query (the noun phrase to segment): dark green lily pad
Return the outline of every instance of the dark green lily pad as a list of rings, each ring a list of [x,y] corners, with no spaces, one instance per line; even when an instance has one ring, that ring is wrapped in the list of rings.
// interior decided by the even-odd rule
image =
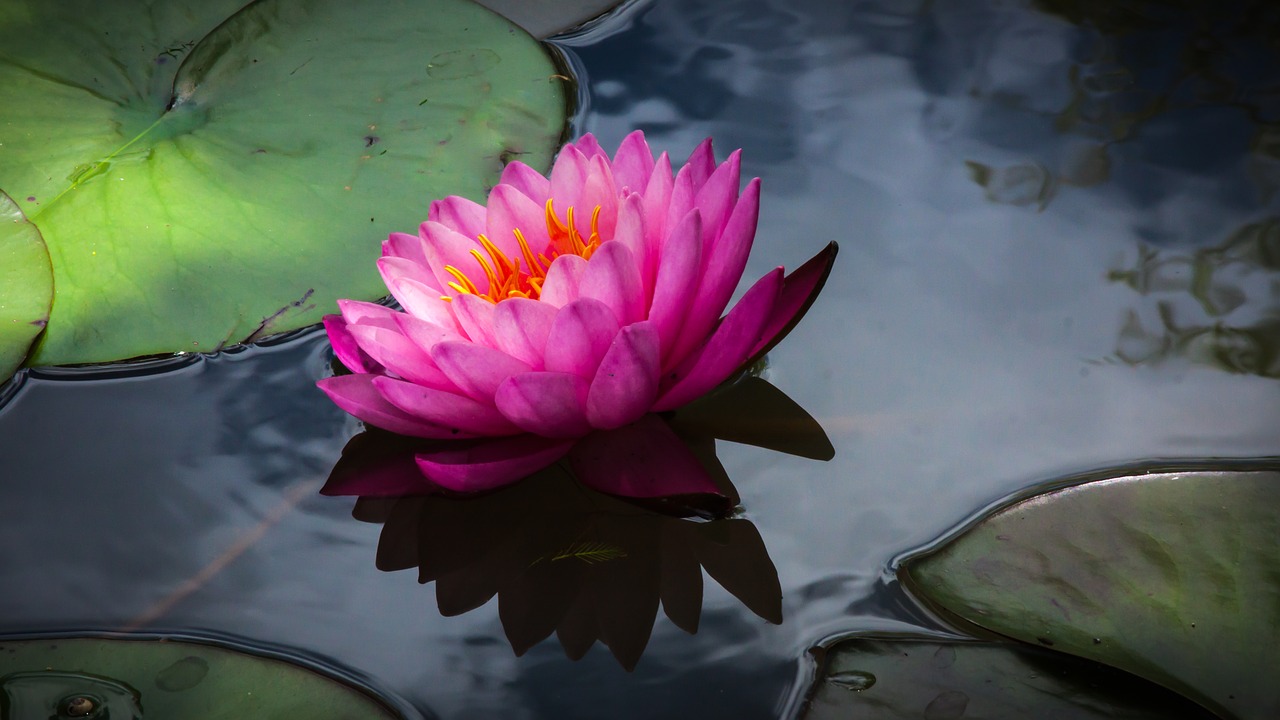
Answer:
[[[10,197],[0,191],[0,384],[8,379],[22,364],[32,343],[47,324],[53,292],[53,278],[47,250],[39,232],[26,218]]]
[[[1149,679],[1192,698],[1226,718],[1280,717],[1280,686],[1274,680],[1280,660],[1280,471],[1258,470],[1165,472],[1109,478],[1050,492],[1001,509],[933,553],[907,561],[900,574],[913,589],[943,609],[977,625],[1017,639],[1103,662]]]
[[[245,718],[296,718],[309,717],[357,720],[403,717],[379,700],[361,690],[301,666],[279,660],[200,643],[165,640],[159,641],[94,638],[62,638],[31,640],[0,640],[0,706],[13,718],[109,717],[113,720],[160,718],[168,720],[241,720]],[[87,701],[99,714],[58,713],[79,698]]]
[[[969,717],[996,720],[1121,718],[1131,720],[1149,720],[1212,718],[1208,712],[1188,700],[1147,681],[1103,665],[1031,647],[988,642],[942,641],[928,639],[863,637],[846,640],[814,652],[820,666],[815,685],[811,688],[802,717],[806,720],[873,718],[880,720],[950,720]]]
[[[52,259],[56,292],[49,324],[31,362],[40,365],[96,362],[175,351],[206,351],[315,323],[342,297],[373,299],[386,294],[374,264],[388,231],[414,231],[432,199],[455,193],[479,200],[512,158],[546,167],[565,127],[565,81],[537,41],[491,12],[467,0],[256,0],[240,10],[241,0],[108,3],[95,0],[10,0],[0,11],[0,184],[42,233]]]

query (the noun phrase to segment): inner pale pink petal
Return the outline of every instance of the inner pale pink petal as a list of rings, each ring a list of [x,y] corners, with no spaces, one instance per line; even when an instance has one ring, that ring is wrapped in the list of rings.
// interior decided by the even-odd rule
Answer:
[[[608,242],[601,245],[592,256],[583,275],[579,289],[581,297],[599,299],[614,312],[623,326],[644,319],[644,292],[636,260],[626,245],[615,242]]]
[[[397,330],[355,324],[347,327],[351,335],[365,352],[389,371],[402,378],[414,383],[445,390],[456,391],[456,387],[436,366],[427,353]]]
[[[434,346],[431,351],[431,357],[440,369],[462,392],[480,402],[491,405],[498,387],[510,376],[530,372],[530,366],[496,349],[467,342],[444,342]]]
[[[668,239],[659,262],[653,300],[648,316],[657,329],[660,347],[665,358],[671,355],[698,288],[702,262],[701,257],[702,247],[700,213],[696,209],[690,211],[675,228]]]
[[[374,381],[378,376],[363,374],[355,374],[325,378],[317,382],[317,386],[339,407],[367,424],[392,432],[410,436],[440,439],[473,437],[454,427],[434,423],[406,412],[387,401],[374,387]]]
[[[593,378],[601,360],[621,328],[615,314],[601,301],[583,297],[561,308],[552,326],[546,348],[546,369],[550,371],[574,373],[589,381]]]
[[[643,192],[648,183],[654,167],[654,159],[650,148],[645,139],[642,131],[637,130],[628,134],[620,144],[612,163],[615,183],[620,189],[626,187],[635,192]]]
[[[607,158],[601,154],[589,160],[588,175],[584,184],[575,213],[575,226],[583,238],[590,238],[592,234],[592,220],[594,213],[594,208],[599,207],[600,211],[596,221],[600,239],[607,240],[613,238],[617,222],[618,204],[618,194]]]
[[[428,354],[437,343],[446,342],[468,341],[456,326],[449,327],[399,312],[394,318],[400,331],[417,346]]]
[[[540,205],[545,204],[546,199],[550,196],[550,183],[547,178],[523,162],[513,161],[505,165],[499,183],[512,186]]]
[[[486,225],[486,208],[482,205],[466,198],[458,196],[450,196],[440,200],[434,201],[430,204],[428,212],[428,221],[440,223],[467,237],[473,237],[484,232]]]
[[[492,439],[458,448],[422,453],[417,456],[417,463],[428,479],[443,487],[456,492],[476,492],[489,490],[513,483],[552,464],[564,456],[573,445],[572,441],[555,440],[527,434],[512,437]]]
[[[392,328],[396,327],[395,316],[402,314],[395,309],[379,304],[370,302],[345,299],[338,299],[337,303],[343,318],[348,323],[374,324],[378,326]]]
[[[481,293],[488,292],[488,281],[475,257],[470,252],[482,248],[473,236],[465,236],[439,223],[429,221],[422,225],[425,255],[430,269],[436,278],[437,286],[443,289],[449,288],[449,283],[457,282],[456,278],[445,270],[445,266],[453,266],[473,281]],[[455,294],[454,290],[448,289],[446,294]],[[477,235],[484,232],[483,227]]]
[[[543,369],[547,340],[557,313],[556,308],[544,302],[517,297],[505,300],[497,304],[494,317],[494,333],[497,347],[508,354],[526,363],[535,370]]]
[[[456,294],[449,305],[460,329],[474,342],[492,347],[496,347],[496,342],[493,336],[493,319],[496,308],[493,303],[474,294]]]
[[[492,189],[489,198],[488,226],[486,236],[512,260],[519,260],[524,273],[529,271],[514,231],[519,230],[532,250],[537,253],[547,246],[550,240],[546,225],[545,204],[536,202],[511,186],[499,184]]]
[[[647,412],[657,397],[660,367],[658,333],[651,322],[643,321],[622,328],[604,356],[591,384],[587,399],[587,421],[596,429],[613,429],[634,421]]]
[[[408,314],[447,328],[457,330],[457,324],[449,304],[443,299],[439,290],[435,290],[424,284],[408,278],[397,278],[386,283],[394,296]]]
[[[631,193],[622,202],[619,210],[617,227],[613,239],[626,246],[630,250],[639,270],[644,294],[643,308],[647,309],[652,301],[658,254],[657,245],[647,242],[642,197],[637,193]]]
[[[661,249],[662,240],[668,227],[666,223],[672,194],[674,181],[669,156],[663,152],[657,160],[644,190],[643,205],[645,220],[645,227],[650,243]]]
[[[583,484],[605,493],[628,497],[658,497],[703,493],[718,494],[719,490],[714,481],[682,440],[657,416],[650,414],[642,417],[635,423],[615,430],[592,433],[578,442],[570,452],[569,461],[577,477]]]
[[[425,268],[427,266],[427,262],[423,247],[423,239],[418,235],[399,232],[392,232],[383,244],[383,256],[404,258],[414,262]]]
[[[587,176],[589,163],[584,154],[571,144],[564,146],[557,156],[550,175],[551,196],[555,201],[555,210],[563,222],[568,207],[574,206],[577,212],[584,212],[583,208],[577,207],[579,198]],[[585,209],[589,218],[590,208]]]
[[[578,255],[561,255],[552,262],[542,287],[540,301],[553,307],[562,307],[579,298],[581,279],[587,268],[587,261]]]
[[[708,340],[673,371],[662,374],[662,392],[654,407],[654,411],[663,411],[677,408],[707,393],[729,377],[743,362],[760,341],[767,321],[781,289],[783,275],[782,268],[777,268],[764,276],[753,285],[722,321]]]
[[[390,403],[409,415],[422,421],[457,431],[458,435],[469,433],[480,436],[514,435],[520,431],[497,411],[492,405],[478,402],[470,397],[423,386],[384,376],[373,376],[372,383],[377,392]]]
[[[495,395],[496,404],[500,412],[517,426],[528,432],[551,438],[575,438],[587,434],[591,429],[586,417],[587,398],[589,386],[586,380],[574,374],[554,372],[531,372],[514,376],[504,381]]]

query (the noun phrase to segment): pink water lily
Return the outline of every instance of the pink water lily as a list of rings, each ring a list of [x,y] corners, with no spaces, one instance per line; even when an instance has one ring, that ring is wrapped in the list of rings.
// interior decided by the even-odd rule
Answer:
[[[765,352],[798,321],[823,284],[836,254],[833,243],[788,277],[780,267],[762,276],[722,318],[744,271],[758,221],[760,181],[754,178],[740,191],[740,151],[716,166],[710,141],[703,141],[675,175],[665,152],[656,158],[638,130],[625,138],[611,160],[590,134],[562,148],[548,179],[520,162],[509,163],[483,206],[456,195],[433,203],[417,235],[393,233],[384,244],[378,270],[403,311],[368,302],[339,301],[340,313],[324,320],[337,357],[353,373],[322,379],[318,385],[339,406],[370,425],[410,436],[459,440],[417,455],[418,468],[435,484],[458,492],[485,490],[511,483],[574,452],[573,461],[600,454],[651,413],[673,410],[709,392]],[[599,490],[629,495],[661,495],[708,490],[628,477],[615,487],[603,476]]]

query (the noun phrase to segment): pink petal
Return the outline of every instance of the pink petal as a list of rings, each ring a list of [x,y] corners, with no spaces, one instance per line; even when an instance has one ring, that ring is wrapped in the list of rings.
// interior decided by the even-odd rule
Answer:
[[[555,208],[563,221],[568,207],[576,207],[583,186],[586,180],[588,169],[588,161],[585,155],[570,143],[564,146],[557,156],[550,175],[551,195],[555,202]]]
[[[443,342],[434,346],[431,351],[431,357],[440,369],[462,392],[479,402],[492,406],[496,391],[503,381],[512,376],[531,371],[530,366],[496,349],[467,342]]]
[[[392,373],[411,382],[445,390],[455,390],[454,385],[436,366],[427,353],[398,330],[366,325],[357,324],[348,326],[348,330],[365,352]]]
[[[660,368],[659,337],[652,322],[642,321],[622,328],[603,357],[587,396],[587,419],[593,427],[600,429],[613,429],[634,421],[647,412],[657,397]]]
[[[397,327],[395,317],[403,313],[392,308],[376,303],[352,300],[340,299],[337,303],[343,318],[348,324],[371,324],[391,328]]]
[[[656,162],[643,194],[643,205],[646,231],[649,235],[649,242],[660,250],[661,241],[668,226],[666,222],[673,190],[673,176],[669,158],[664,152]]]
[[[576,255],[561,255],[555,259],[549,269],[540,294],[540,301],[553,307],[562,307],[578,299],[581,278],[587,267],[587,261]]]
[[[754,179],[749,184],[734,209],[719,240],[715,243],[709,257],[704,255],[702,275],[697,293],[676,343],[664,357],[665,368],[669,369],[684,359],[706,336],[715,325],[741,279],[753,242],[758,217],[760,180]]]
[[[709,136],[697,146],[686,161],[686,166],[690,169],[692,182],[695,192],[703,186],[714,171],[716,166],[712,144],[712,140]]]
[[[595,208],[599,207],[600,211],[597,219],[599,236],[605,240],[614,237],[618,210],[618,194],[607,157],[603,156],[591,157],[587,177],[579,200],[580,206],[575,213],[575,225],[583,238],[591,238],[592,218]]]
[[[475,236],[465,236],[439,223],[429,221],[421,225],[424,244],[424,254],[427,258],[428,266],[435,276],[437,285],[444,294],[453,295],[458,293],[448,285],[457,282],[456,278],[445,270],[446,265],[454,267],[475,283],[480,292],[488,292],[488,281],[475,257],[471,255],[471,251],[480,249],[479,243],[471,238]]]
[[[518,260],[527,273],[527,269],[514,231],[519,230],[535,254],[542,251],[550,241],[546,225],[545,206],[531,199],[511,186],[501,184],[494,187],[489,195],[487,237],[513,261]]]
[[[557,308],[544,302],[515,297],[507,299],[497,304],[494,315],[494,334],[497,347],[509,355],[528,364],[533,370],[541,370],[544,365],[544,358],[548,336],[557,313]]]
[[[472,437],[467,433],[454,427],[438,424],[406,412],[387,401],[376,389],[374,382],[379,379],[387,380],[381,376],[361,374],[327,377],[317,382],[317,386],[339,407],[367,424],[392,432],[411,436],[440,439]]]
[[[619,209],[616,229],[614,233],[613,240],[627,246],[631,252],[639,270],[644,296],[643,308],[648,308],[652,300],[658,255],[656,244],[649,243],[644,222],[643,201],[639,193],[632,193],[624,199]]]
[[[600,363],[620,328],[616,315],[600,301],[584,297],[561,308],[553,323],[547,340],[545,369],[549,371],[574,373],[589,381],[593,378]]]
[[[450,428],[456,437],[464,433],[481,436],[491,436],[516,434],[519,430],[507,420],[491,405],[484,404],[462,395],[417,385],[385,376],[374,376],[372,382],[374,389],[392,405],[413,417],[430,424]]]
[[[500,180],[500,184],[510,185],[541,206],[550,195],[550,183],[548,179],[528,165],[519,161],[512,161],[504,167]]]
[[[760,341],[752,351],[745,363],[749,364],[760,358],[779,342],[798,324],[823,288],[833,266],[839,246],[834,241],[795,271],[784,278],[782,289],[767,321]]]
[[[622,326],[644,319],[644,292],[636,260],[626,245],[615,242],[605,242],[594,252],[582,277],[579,290],[581,297],[597,299],[606,304],[615,314]]]
[[[495,304],[478,296],[466,293],[462,293],[455,296],[450,304],[451,309],[459,327],[468,338],[474,342],[492,347],[496,344],[493,334],[493,319],[496,308]]]
[[[614,156],[612,166],[615,182],[619,189],[628,188],[634,192],[640,192],[644,190],[654,169],[654,160],[652,152],[645,139],[642,131],[636,130],[627,135],[623,140]]]
[[[372,461],[365,460],[348,469],[343,466],[348,454],[344,448],[344,457],[332,471],[319,493],[328,496],[399,497],[414,495],[426,495],[438,490],[438,486],[428,481],[416,464],[413,453],[407,451],[399,454],[392,454]],[[364,436],[358,435],[349,443],[348,447]]]
[[[662,375],[664,390],[654,406],[655,411],[664,411],[679,407],[703,395],[724,381],[739,367],[761,340],[765,325],[781,289],[783,276],[782,269],[778,268],[764,276],[753,285],[722,321],[705,345],[693,354],[674,371]]]
[[[595,432],[578,441],[570,453],[569,460],[577,477],[584,485],[606,493],[629,497],[657,497],[702,493],[719,494],[717,486],[698,460],[673,431],[657,416],[648,414],[634,423],[615,430]]]
[[[486,207],[471,200],[458,196],[449,196],[442,200],[432,201],[428,211],[428,221],[439,223],[464,236],[472,238],[485,231],[486,223]]]
[[[370,373],[382,370],[381,365],[361,349],[354,338],[348,330],[348,323],[340,314],[325,315],[322,321],[336,357],[347,368],[356,373]]]
[[[659,262],[652,304],[648,316],[655,325],[659,336],[659,345],[665,357],[672,353],[698,287],[701,268],[701,255],[702,249],[700,212],[695,209],[682,218],[669,237]]]
[[[383,244],[383,257],[399,257],[412,261],[425,268],[427,263],[423,247],[423,240],[419,235],[397,232],[392,232]]]
[[[401,333],[426,353],[430,353],[431,349],[437,344],[442,342],[467,341],[466,337],[462,335],[456,326],[448,327],[402,313],[394,318]]]
[[[550,438],[578,438],[592,431],[586,417],[587,396],[589,386],[586,380],[575,374],[551,372],[530,372],[508,378],[499,388],[495,396],[496,405],[506,418],[525,431]]]
[[[513,437],[488,440],[461,448],[422,453],[417,456],[417,463],[428,479],[443,487],[456,492],[475,492],[488,490],[510,484],[552,464],[565,455],[574,444],[570,441],[558,441],[526,434]]]
[[[603,157],[607,160],[608,156],[599,144],[598,141],[592,133],[586,133],[573,143],[576,148],[589,160],[599,156]]]
[[[726,221],[737,202],[740,179],[740,166],[741,150],[735,150],[725,163],[721,164],[697,193],[693,205],[702,211],[704,226],[704,244],[720,234]]]
[[[675,178],[672,188],[665,218],[664,227],[671,228],[693,208],[696,194],[692,179],[692,172],[687,164],[679,170]]]
[[[441,298],[442,293],[435,279],[427,269],[413,261],[401,257],[385,256],[377,260],[377,266],[385,284],[404,310],[413,315],[439,322],[445,317],[451,317]]]

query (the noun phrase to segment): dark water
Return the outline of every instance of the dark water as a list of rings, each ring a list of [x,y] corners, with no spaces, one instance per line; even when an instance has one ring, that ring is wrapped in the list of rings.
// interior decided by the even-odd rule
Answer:
[[[837,452],[828,464],[730,445],[719,452],[780,573],[785,622],[770,626],[708,582],[700,633],[691,637],[660,617],[639,668],[628,674],[600,646],[571,663],[553,639],[514,658],[492,604],[444,619],[412,572],[383,573],[373,566],[379,527],[351,519],[351,501],[314,495],[356,426],[311,386],[328,371],[327,343],[320,334],[202,360],[163,373],[77,380],[35,372],[0,413],[0,633],[122,627],[145,620],[147,629],[229,634],[334,659],[431,715],[447,718],[779,717],[802,680],[804,649],[835,632],[911,627],[918,615],[883,578],[894,557],[933,540],[999,498],[1065,475],[1157,459],[1280,455],[1280,19],[1270,3],[863,2],[666,0],[638,5],[564,45],[581,72],[590,99],[577,124],[612,148],[629,129],[644,128],[652,144],[682,159],[703,136],[714,136],[721,155],[744,147],[744,173],[764,178],[761,226],[748,275],[799,263],[832,239],[842,251],[823,296],[798,330],[772,354],[766,377],[823,421]],[[171,606],[159,604],[256,528],[267,530],[220,571]]]

